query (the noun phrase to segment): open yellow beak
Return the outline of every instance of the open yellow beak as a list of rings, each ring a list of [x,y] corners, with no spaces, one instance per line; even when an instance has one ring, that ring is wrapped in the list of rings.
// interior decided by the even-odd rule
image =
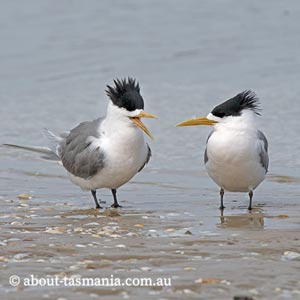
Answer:
[[[210,120],[205,117],[198,117],[200,118],[196,118],[184,121],[177,124],[176,123],[176,127],[185,126],[205,125],[213,125],[217,123],[217,121]]]
[[[153,141],[154,139],[150,132],[146,127],[141,121],[140,118],[153,118],[157,119],[157,117],[156,116],[145,112],[141,112],[141,113],[134,117],[129,117],[135,125],[142,129]]]

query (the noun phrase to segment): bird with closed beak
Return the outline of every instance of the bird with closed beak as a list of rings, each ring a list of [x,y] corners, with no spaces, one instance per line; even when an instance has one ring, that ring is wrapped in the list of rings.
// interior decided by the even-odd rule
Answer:
[[[140,118],[156,118],[155,116],[144,111],[144,101],[140,93],[139,83],[133,78],[114,80],[114,86],[107,86],[106,92],[110,100],[108,104],[106,116],[98,119],[81,123],[69,132],[56,135],[46,128],[45,133],[50,142],[49,148],[33,147],[27,147],[9,144],[4,145],[38,152],[43,154],[44,158],[60,161],[68,173],[71,181],[82,189],[91,191],[94,200],[97,208],[101,208],[96,195],[96,189],[106,188],[111,189],[114,201],[112,205],[113,208],[121,207],[118,202],[116,193],[118,188],[126,183],[135,175],[142,170],[144,166],[148,163],[151,156],[151,151],[149,145],[144,141],[143,131],[152,139],[151,133],[142,122]]]
[[[208,137],[204,154],[204,162],[208,174],[220,188],[220,209],[225,209],[223,201],[224,191],[235,192],[247,192],[249,195],[249,204],[248,209],[252,210],[252,202],[253,192],[258,185],[263,181],[268,171],[269,160],[268,153],[268,142],[263,132],[258,129],[256,122],[256,116],[260,114],[259,101],[254,92],[250,91],[243,91],[232,98],[217,106],[205,117],[196,118],[181,122],[175,126],[209,125],[213,126],[213,130]]]

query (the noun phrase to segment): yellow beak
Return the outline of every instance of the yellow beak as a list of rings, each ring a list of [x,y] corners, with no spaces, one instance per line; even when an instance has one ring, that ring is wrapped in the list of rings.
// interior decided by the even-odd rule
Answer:
[[[141,112],[141,113],[137,115],[134,117],[129,117],[135,125],[142,129],[153,141],[154,139],[150,132],[146,127],[141,121],[140,118],[153,118],[157,119],[157,117],[156,116],[145,112]]]
[[[176,123],[176,127],[185,126],[205,125],[213,125],[217,123],[217,121],[210,120],[205,117],[199,117],[201,118],[196,118],[184,121],[177,124]]]

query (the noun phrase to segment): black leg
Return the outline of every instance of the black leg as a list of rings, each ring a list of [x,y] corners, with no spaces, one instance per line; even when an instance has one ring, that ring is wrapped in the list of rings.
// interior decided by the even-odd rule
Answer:
[[[117,190],[115,189],[111,189],[112,195],[113,193],[114,203],[110,206],[114,208],[122,207],[122,206],[118,204],[117,198],[116,193],[117,195]]]
[[[91,190],[92,195],[94,199],[96,205],[96,209],[100,209],[103,208],[99,205],[96,195],[96,190]]]
[[[224,224],[225,220],[224,213],[224,209],[221,209],[220,211],[221,215],[220,213],[220,218],[221,224]]]
[[[248,210],[252,210],[252,204],[253,192],[251,189],[249,192],[249,203]]]
[[[224,210],[225,207],[223,203],[224,191],[224,190],[222,187],[220,190],[220,197],[221,201],[220,208],[222,210]]]

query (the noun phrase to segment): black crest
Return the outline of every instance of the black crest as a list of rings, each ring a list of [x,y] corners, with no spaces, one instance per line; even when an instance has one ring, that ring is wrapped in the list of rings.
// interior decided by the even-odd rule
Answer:
[[[144,109],[144,102],[142,97],[140,94],[140,90],[139,83],[133,78],[128,77],[128,79],[123,79],[119,80],[119,79],[114,80],[115,87],[107,86],[106,93],[113,103],[115,105],[121,108],[124,108],[129,111],[133,111],[137,109]]]
[[[234,97],[217,106],[213,109],[211,113],[216,116],[221,118],[227,116],[240,116],[243,109],[248,109],[252,110],[255,114],[260,115],[259,101],[256,95],[253,91],[249,90],[247,90],[238,94]]]

